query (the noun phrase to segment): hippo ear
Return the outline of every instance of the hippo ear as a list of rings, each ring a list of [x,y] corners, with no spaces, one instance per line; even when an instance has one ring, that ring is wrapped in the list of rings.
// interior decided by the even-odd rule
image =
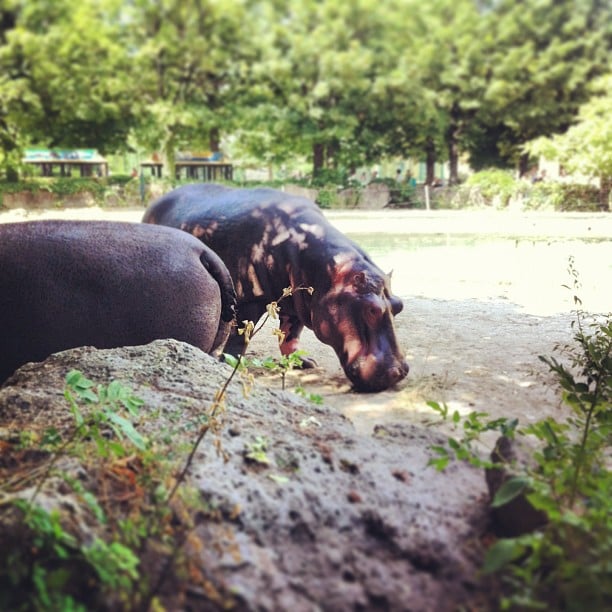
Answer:
[[[366,288],[366,277],[365,272],[361,271],[354,274],[352,280],[353,286],[357,292],[364,292]]]
[[[390,296],[391,309],[394,316],[401,312],[403,308],[403,304],[402,300],[394,296]]]

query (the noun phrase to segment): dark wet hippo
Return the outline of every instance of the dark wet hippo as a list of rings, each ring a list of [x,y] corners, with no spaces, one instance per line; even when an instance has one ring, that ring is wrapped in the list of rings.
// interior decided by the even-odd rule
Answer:
[[[226,267],[216,254],[194,238],[171,228],[112,222],[39,221],[0,225],[0,382],[4,381],[15,369],[29,361],[39,361],[60,350],[86,345],[104,348],[145,344],[156,339],[171,338],[184,341],[210,353],[221,352],[228,337],[235,313],[235,295],[232,282]]]
[[[249,320],[256,322],[264,312],[267,304],[278,299],[286,287],[314,287],[314,293],[299,291],[281,303],[281,329],[287,334],[280,347],[283,355],[297,350],[299,337],[304,325],[313,329],[318,339],[334,349],[347,376],[358,391],[381,391],[406,377],[408,366],[397,344],[392,317],[402,310],[402,301],[390,293],[389,278],[374,264],[366,253],[331,225],[312,201],[270,189],[234,189],[218,185],[193,184],[178,188],[155,201],[145,213],[143,221],[180,228],[198,237],[222,257],[234,281],[238,299],[238,321]],[[239,353],[242,337],[233,337],[227,347]]]

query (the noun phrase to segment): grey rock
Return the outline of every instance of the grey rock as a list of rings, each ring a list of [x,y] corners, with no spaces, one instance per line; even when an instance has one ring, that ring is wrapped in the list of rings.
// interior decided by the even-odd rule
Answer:
[[[443,474],[427,466],[431,446],[444,440],[428,428],[407,424],[378,426],[371,436],[357,435],[351,423],[332,408],[312,405],[293,394],[255,385],[246,396],[238,378],[229,385],[218,440],[223,452],[218,453],[212,432],[198,451],[186,484],[196,488],[216,518],[199,517],[195,533],[201,545],[192,550],[209,581],[220,591],[231,593],[237,610],[409,610],[418,611],[472,609],[488,597],[487,585],[477,573],[483,554],[480,538],[487,524],[486,492],[480,471],[463,464],[452,464]],[[165,339],[145,346],[103,350],[84,347],[53,355],[43,363],[24,365],[0,390],[0,429],[23,428],[35,420],[62,427],[72,420],[63,395],[65,374],[74,367],[101,384],[120,379],[145,401],[139,431],[156,439],[172,431],[174,449],[194,437],[192,424],[207,411],[215,393],[229,376],[230,368],[190,345]],[[269,465],[248,461],[245,450],[258,436],[266,439]],[[195,586],[189,591],[192,609],[219,609]],[[57,483],[53,481],[44,487],[46,506]],[[163,594],[169,609],[173,609],[171,592]],[[65,494],[56,493],[57,502],[65,504]]]

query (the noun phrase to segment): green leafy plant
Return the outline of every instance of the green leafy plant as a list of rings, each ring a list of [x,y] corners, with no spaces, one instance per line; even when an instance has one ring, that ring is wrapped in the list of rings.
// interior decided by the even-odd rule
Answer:
[[[444,469],[450,459],[457,458],[481,467],[492,467],[492,463],[481,459],[473,444],[485,431],[496,430],[510,438],[518,435],[534,442],[532,465],[512,465],[513,475],[499,488],[492,502],[493,507],[503,507],[521,494],[537,512],[545,513],[546,521],[542,527],[515,537],[498,539],[486,553],[483,572],[501,575],[504,591],[500,604],[502,609],[609,610],[612,606],[612,475],[610,471],[612,431],[612,316],[588,315],[578,308],[573,326],[574,344],[559,348],[566,362],[556,357],[540,357],[561,387],[564,404],[571,409],[571,415],[563,422],[548,417],[526,427],[519,427],[515,421],[506,419],[484,420],[484,414],[473,413],[464,419],[456,412],[450,415],[447,406],[429,405],[445,419],[451,417],[456,426],[463,424],[464,435],[461,439],[449,438],[447,446],[433,447],[437,456],[429,462],[439,469]],[[577,275],[570,259],[570,273],[577,288]]]
[[[297,368],[301,368],[303,363],[302,358],[307,353],[301,349],[288,355],[283,355],[278,358],[270,356],[263,359],[257,358],[248,358],[244,356],[240,359],[240,368],[244,370],[261,369],[267,370],[271,373],[278,373],[281,377],[281,386],[282,390],[286,390],[286,377],[289,372]],[[237,365],[239,358],[229,354],[224,354],[224,361],[233,367]]]
[[[147,442],[134,426],[133,419],[138,418],[138,409],[144,403],[141,399],[132,395],[130,389],[117,381],[113,381],[107,386],[99,385],[96,389],[93,382],[85,377],[81,372],[73,370],[66,376],[66,389],[64,395],[69,404],[74,417],[79,435],[92,438],[96,443],[100,456],[105,457],[112,455],[124,456],[127,451],[121,441],[127,438],[138,450],[146,450]],[[85,417],[81,412],[77,402],[77,398],[84,404],[97,407],[89,416]],[[105,426],[112,430],[119,442],[103,434]]]
[[[140,576],[138,568],[140,562],[136,552],[116,541],[108,543],[96,537],[92,543],[81,542],[64,527],[60,510],[48,510],[22,499],[13,501],[13,506],[22,516],[23,526],[19,531],[20,545],[17,541],[9,543],[6,553],[0,561],[0,609],[69,610],[86,610],[100,603],[98,598],[105,594],[110,597],[129,599]]]
[[[246,445],[245,457],[254,462],[266,465],[269,465],[271,462],[266,452],[268,447],[268,442],[266,438],[262,436],[257,436],[254,440]]]
[[[431,401],[426,404],[439,415],[443,421],[451,420],[454,430],[461,429],[464,433],[460,439],[449,437],[446,445],[435,445],[430,448],[437,456],[430,459],[428,464],[441,471],[447,467],[450,461],[457,459],[469,462],[476,467],[485,468],[494,466],[491,461],[483,459],[476,445],[481,440],[481,436],[487,432],[497,432],[510,438],[514,437],[518,424],[518,420],[505,418],[487,419],[489,413],[472,411],[465,418],[456,410],[451,413],[449,407],[445,404]]]
[[[318,194],[316,198],[316,202],[320,208],[325,209],[330,209],[335,207],[338,201],[337,187],[334,185],[326,185],[319,188]]]
[[[78,454],[85,462],[88,458],[80,449],[93,442],[96,450],[96,461],[110,461],[125,457],[133,449],[144,452],[150,445],[136,429],[135,424],[142,401],[120,382],[114,381],[107,385],[96,385],[79,371],[73,370],[67,374],[64,394],[73,416],[75,428],[65,441],[55,428],[47,428],[40,438],[39,445],[51,451],[51,457],[31,496],[27,499],[14,497],[9,504],[21,515],[25,531],[19,535],[26,540],[20,546],[12,545],[0,564],[0,609],[31,609],[85,610],[104,594],[129,600],[133,595],[135,582],[140,578],[138,570],[139,560],[136,552],[118,540],[104,541],[97,537],[91,542],[81,542],[71,533],[63,522],[59,509],[47,509],[38,505],[37,499],[45,483],[53,472],[59,458],[68,453]],[[85,488],[82,482],[59,472],[67,484],[86,505],[100,524],[108,524],[108,518],[96,495]],[[28,446],[32,446],[35,436],[29,435]]]

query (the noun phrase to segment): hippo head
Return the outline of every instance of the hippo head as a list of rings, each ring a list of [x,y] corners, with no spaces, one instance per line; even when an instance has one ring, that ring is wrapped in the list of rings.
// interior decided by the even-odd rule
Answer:
[[[357,391],[366,392],[382,391],[403,379],[409,371],[409,366],[398,347],[393,321],[393,317],[403,309],[402,301],[390,293],[389,277],[368,261],[357,262],[350,260],[337,262],[331,274],[332,283],[330,289],[320,296],[313,295],[312,324],[316,336],[334,349],[347,376]]]

